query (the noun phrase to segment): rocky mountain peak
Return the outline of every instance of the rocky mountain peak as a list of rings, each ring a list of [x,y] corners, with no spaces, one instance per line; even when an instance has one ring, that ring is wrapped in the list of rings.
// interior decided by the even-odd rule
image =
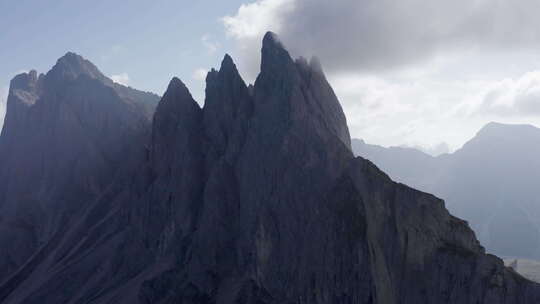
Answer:
[[[17,127],[17,124],[26,120],[28,110],[36,103],[40,96],[42,88],[43,75],[38,76],[36,70],[31,70],[30,72],[17,75],[11,80],[7,102],[6,113],[3,126],[1,130],[2,134],[9,132]],[[0,141],[7,141],[6,135],[2,137]]]
[[[231,56],[229,54],[225,54],[223,59],[221,63],[221,67],[220,70],[237,70],[233,60]]]
[[[183,115],[188,116],[195,111],[200,111],[200,107],[196,101],[193,98],[189,90],[183,82],[177,77],[173,77],[170,82],[158,106],[158,112],[165,107],[169,109],[173,108],[177,109],[179,113]]]
[[[26,91],[31,92],[35,91],[37,84],[38,80],[38,76],[36,71],[34,70],[29,71],[31,72],[26,73],[22,73],[16,76],[12,79],[10,83],[10,87],[13,91],[18,89]]]
[[[206,96],[204,110],[204,122],[207,135],[213,144],[218,154],[223,154],[231,138],[235,136],[240,136],[239,132],[243,132],[244,126],[251,115],[253,102],[248,89],[245,83],[241,77],[232,59],[229,55],[225,55],[220,67],[219,71],[212,70],[207,77],[206,86]]]
[[[205,107],[209,112],[216,102],[217,103],[223,104],[228,107],[237,108],[238,100],[232,97],[225,100],[223,100],[214,97],[223,97],[214,95],[221,93],[237,93],[232,91],[247,89],[247,87],[240,75],[231,57],[228,54],[223,57],[219,71],[213,69],[210,71],[206,81],[206,94]],[[216,92],[221,90],[230,90],[230,92]]]
[[[20,103],[29,106],[33,105],[39,97],[42,77],[41,74],[39,78],[35,70],[31,70],[30,72],[26,73],[22,73],[16,76],[11,80],[10,85],[10,94],[13,98],[8,98],[8,109],[15,107]]]
[[[201,120],[202,111],[199,105],[193,98],[185,84],[178,77],[173,77],[168,86],[156,109],[153,119],[152,143],[154,148],[153,154],[156,158],[170,149],[171,142],[174,142],[173,138],[184,132],[192,132],[200,124]]]
[[[277,34],[271,31],[269,31],[264,35],[263,39],[262,44],[263,51],[265,49],[278,49],[285,50],[285,48],[278,36]]]
[[[99,80],[105,82],[111,82],[108,78],[103,75],[95,65],[81,56],[77,54],[72,52],[65,53],[65,55],[58,59],[55,65],[47,75],[47,76],[58,80],[62,79],[71,80],[76,80],[79,76],[84,75],[90,78]]]
[[[156,109],[153,120],[153,124],[154,134],[158,133],[162,135],[168,135],[175,134],[180,126],[185,126],[185,128],[189,128],[199,121],[201,113],[201,108],[193,98],[187,87],[185,85],[179,78],[173,77],[170,82]]]
[[[281,74],[285,73],[290,72],[287,66],[290,66],[294,63],[289,53],[285,48],[281,42],[276,34],[272,32],[267,32],[263,39],[261,57],[261,73],[259,76],[263,75],[267,73]]]
[[[285,125],[289,125],[290,120],[305,123],[310,133],[317,134],[323,141],[332,140],[336,137],[350,150],[350,137],[345,116],[336,96],[326,79],[318,60],[314,59],[309,62],[303,58],[293,60],[275,33],[269,32],[264,36],[261,58],[261,71],[255,83],[255,108],[264,108],[264,113],[276,113],[266,115],[273,116],[277,121],[282,120]]]

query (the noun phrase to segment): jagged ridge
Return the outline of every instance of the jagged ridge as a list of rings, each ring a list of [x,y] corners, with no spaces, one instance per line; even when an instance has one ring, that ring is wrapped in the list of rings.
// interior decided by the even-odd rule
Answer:
[[[540,288],[505,268],[498,258],[486,254],[467,225],[447,212],[442,201],[432,196],[393,182],[370,162],[352,155],[345,116],[317,61],[293,60],[274,34],[268,33],[263,40],[261,71],[252,89],[246,86],[229,56],[224,57],[220,71],[211,71],[207,78],[207,95],[204,108],[200,108],[178,78],[172,80],[154,115],[147,152],[135,155],[118,177],[78,217],[78,222],[66,224],[66,232],[41,250],[33,268],[16,270],[0,288],[0,294],[10,303],[351,303],[532,303],[539,300]]]

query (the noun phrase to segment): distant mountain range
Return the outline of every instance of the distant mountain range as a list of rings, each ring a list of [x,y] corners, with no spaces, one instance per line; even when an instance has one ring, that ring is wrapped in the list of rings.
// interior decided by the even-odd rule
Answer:
[[[353,304],[413,304],[424,303],[451,304],[521,304],[540,303],[540,287],[504,265],[500,258],[487,254],[466,222],[448,213],[441,199],[395,182],[368,160],[353,155],[345,116],[318,60],[293,59],[274,33],[267,33],[263,39],[260,72],[253,86],[245,85],[231,57],[225,56],[218,70],[211,70],[206,77],[206,98],[202,109],[179,78],[173,78],[162,97],[115,84],[88,61],[73,53],[65,54],[47,74],[23,73],[12,80],[8,100],[6,121],[0,137],[0,302],[12,304],[104,303],[203,304]],[[431,178],[424,176],[419,180],[429,183],[441,177],[434,170]],[[420,153],[414,157],[432,159]]]
[[[367,144],[361,140],[353,139],[352,146],[355,153],[372,161],[395,180],[424,191],[432,193],[444,199],[449,210],[454,214],[469,221],[481,242],[489,251],[499,255],[514,257],[540,258],[540,197],[537,192],[540,179],[540,129],[530,125],[512,125],[496,123],[489,123],[478,132],[475,137],[454,153],[434,157],[412,148],[387,148]]]

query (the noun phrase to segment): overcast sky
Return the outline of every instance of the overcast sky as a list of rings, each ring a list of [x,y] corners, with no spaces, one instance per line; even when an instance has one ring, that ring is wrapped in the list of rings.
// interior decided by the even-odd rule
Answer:
[[[196,98],[202,103],[205,73],[209,68],[217,65],[225,52],[231,53],[247,81],[252,82],[258,71],[260,39],[267,30],[275,31],[295,56],[318,56],[345,110],[352,135],[373,144],[421,146],[431,148],[449,145],[452,150],[459,147],[487,122],[526,123],[540,126],[540,17],[540,1],[532,0],[508,1],[498,0],[341,0],[177,1],[131,1],[122,4],[111,1],[56,1],[52,4],[41,1],[0,1],[0,98],[5,99],[9,79],[19,71],[35,68],[42,72],[48,70],[55,60],[69,50],[77,52],[95,63],[103,72],[119,82],[161,94],[172,75],[178,75],[187,83]]]

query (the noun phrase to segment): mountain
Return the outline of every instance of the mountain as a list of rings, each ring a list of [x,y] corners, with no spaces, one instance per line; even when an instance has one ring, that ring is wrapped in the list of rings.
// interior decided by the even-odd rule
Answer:
[[[359,140],[353,140],[353,148],[356,154],[370,159],[396,180],[444,198],[450,211],[470,222],[482,242],[491,253],[512,257],[540,258],[540,201],[537,194],[537,182],[540,178],[540,129],[527,125],[508,125],[496,123],[489,123],[478,132],[475,137],[454,153],[433,157],[413,149],[385,148],[366,144]]]
[[[140,149],[149,130],[151,113],[159,100],[158,96],[117,85],[100,73],[94,65],[74,53],[68,53],[57,61],[56,65],[45,75],[39,75],[34,71],[16,76],[11,82],[7,106],[7,114],[0,138],[0,238],[2,257],[0,261],[0,280],[22,266],[46,246],[66,233],[67,227],[81,215],[86,206],[99,197],[113,181],[136,149]]]
[[[364,141],[360,139],[352,139],[352,149],[355,155],[364,157],[372,161],[382,170],[391,176],[390,177],[399,182],[402,182],[422,190],[428,191],[429,185],[432,181],[437,179],[438,171],[438,159],[444,159],[444,156],[438,157],[434,157],[417,149],[408,147],[391,147],[387,148],[381,146],[368,144]]]
[[[106,124],[102,116],[84,112],[32,110],[44,125],[59,123],[59,113],[77,116],[62,131],[77,139],[73,143],[57,132],[38,133],[41,137],[14,137],[21,124],[3,130],[0,151],[8,150],[17,141],[18,153],[10,154],[10,164],[26,165],[25,147],[35,154],[37,143],[49,143],[44,148],[68,151],[60,155],[45,154],[38,159],[54,161],[56,166],[31,167],[36,176],[21,173],[7,189],[37,189],[35,199],[26,201],[22,192],[7,191],[14,202],[21,201],[20,212],[37,205],[54,219],[41,216],[28,217],[24,226],[41,233],[42,224],[50,233],[42,236],[22,261],[11,268],[0,285],[0,300],[6,303],[400,303],[533,303],[540,301],[540,286],[525,279],[504,265],[502,260],[486,253],[465,222],[449,214],[440,199],[393,181],[368,160],[353,157],[345,115],[317,60],[292,59],[275,34],[267,33],[263,39],[261,69],[253,87],[246,86],[230,56],[225,56],[220,68],[208,73],[205,105],[201,109],[180,79],[173,78],[156,108],[151,125],[146,124],[142,114],[119,96],[95,70],[87,67],[82,75],[53,83],[66,90],[29,103],[22,102],[12,93],[9,103],[27,109],[41,104],[62,105],[68,102],[82,102],[100,90],[110,92],[79,108],[85,110],[95,102],[109,115],[119,115],[113,108],[129,114],[123,123]],[[51,187],[34,187],[43,173],[57,178],[70,176],[63,184],[46,178]],[[41,89],[52,90],[49,83],[25,86],[24,96],[37,96]],[[25,240],[27,232],[22,228],[6,232],[11,238]],[[107,145],[118,145],[105,154],[92,153],[90,142],[103,149]],[[7,114],[11,121],[19,117],[18,107],[10,106]],[[10,221],[22,212],[7,215],[2,221]],[[71,150],[77,153],[80,161],[72,162]],[[100,126],[107,126],[112,129],[99,134]],[[52,195],[40,195],[44,189],[51,191]],[[4,172],[2,176],[12,175],[15,169]],[[81,90],[95,84],[95,90]],[[27,249],[21,240],[20,252]],[[9,256],[3,251],[0,260]]]

